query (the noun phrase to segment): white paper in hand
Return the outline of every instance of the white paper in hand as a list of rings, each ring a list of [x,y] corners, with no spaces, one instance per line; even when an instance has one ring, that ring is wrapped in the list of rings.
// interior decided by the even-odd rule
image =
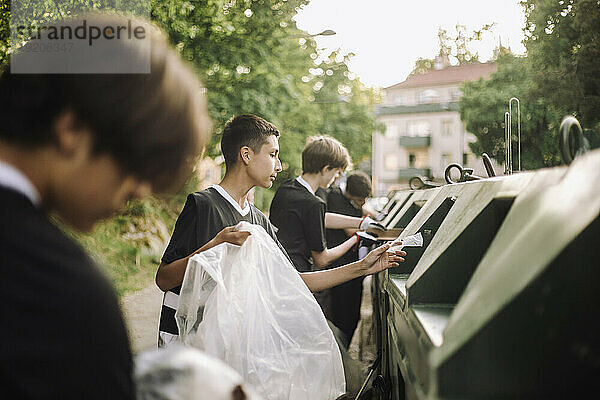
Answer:
[[[392,245],[389,250],[400,250],[405,247],[423,247],[423,239],[422,234],[419,232],[415,234],[401,239],[400,237],[396,238],[392,243]]]

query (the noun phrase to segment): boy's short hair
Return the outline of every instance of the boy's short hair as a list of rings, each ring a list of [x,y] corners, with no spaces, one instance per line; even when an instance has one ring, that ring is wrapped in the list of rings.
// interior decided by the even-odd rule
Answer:
[[[366,198],[370,196],[372,188],[371,185],[371,181],[368,175],[360,170],[356,170],[348,174],[346,181],[346,192],[353,196],[362,198]]]
[[[311,137],[307,140],[307,143],[302,152],[302,165],[303,173],[319,173],[326,165],[331,169],[338,168],[345,170],[351,163],[349,153],[342,143],[332,137],[323,135]]]
[[[221,148],[225,161],[226,167],[232,167],[237,163],[239,151],[242,147],[247,146],[251,148],[255,153],[259,152],[262,146],[267,142],[268,138],[272,135],[279,137],[280,133],[277,127],[273,124],[260,117],[250,114],[244,114],[230,118],[225,125],[221,141]]]
[[[188,176],[209,135],[210,126],[202,87],[192,71],[169,46],[158,29],[152,28],[149,36],[151,41],[150,74],[12,74],[7,64],[0,77],[0,119],[2,123],[0,139],[22,148],[37,148],[57,143],[53,124],[63,112],[72,112],[78,125],[89,130],[92,136],[94,154],[105,154],[111,156],[123,172],[152,183],[153,192],[169,192],[178,188]],[[64,24],[78,24],[83,18],[91,25],[126,25],[131,18],[117,15],[92,14],[67,20]],[[118,41],[118,45],[123,47],[122,51],[132,57],[141,57],[141,53],[123,41]],[[11,57],[20,57],[18,52]],[[28,43],[22,51],[27,51]]]

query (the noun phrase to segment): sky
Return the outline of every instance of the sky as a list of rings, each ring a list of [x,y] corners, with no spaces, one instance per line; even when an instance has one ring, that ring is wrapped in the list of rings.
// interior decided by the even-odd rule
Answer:
[[[468,31],[478,30],[484,25],[494,23],[493,32],[485,35],[480,43],[473,44],[472,48],[478,51],[481,61],[487,61],[501,38],[503,47],[509,45],[514,54],[525,54],[525,49],[521,42],[524,36],[522,31],[525,21],[524,11],[517,0],[313,0],[296,15],[297,26],[312,35],[327,29],[335,30],[336,36],[316,36],[318,46],[324,54],[340,48],[345,53],[355,53],[348,66],[367,86],[386,87],[405,80],[418,58],[433,58],[439,51],[437,34],[440,27],[453,33],[457,23],[466,26]]]

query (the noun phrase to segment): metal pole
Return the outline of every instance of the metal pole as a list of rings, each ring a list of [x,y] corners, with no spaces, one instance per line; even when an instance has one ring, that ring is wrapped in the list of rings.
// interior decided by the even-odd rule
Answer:
[[[517,101],[518,124],[517,129],[518,127],[518,167],[520,172],[521,170],[521,123],[520,114],[521,116],[520,109],[520,102],[518,98],[514,97],[512,97],[509,101],[509,112],[512,116],[512,111],[511,106],[513,101]]]
[[[505,122],[505,174],[507,175],[511,173],[510,164],[510,114],[509,112],[505,112],[504,118]]]

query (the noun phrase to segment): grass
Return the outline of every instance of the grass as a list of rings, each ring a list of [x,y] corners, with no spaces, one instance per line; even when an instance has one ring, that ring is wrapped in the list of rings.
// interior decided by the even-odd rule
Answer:
[[[187,190],[194,191],[187,184],[180,194],[167,198],[148,198],[144,200],[130,202],[126,210],[123,214],[99,223],[91,233],[87,234],[78,233],[62,226],[64,230],[84,247],[111,281],[120,297],[144,288],[152,283],[163,252],[169,240],[178,215],[184,204]]]
[[[117,217],[111,220],[103,222],[97,226],[93,233],[79,236],[80,242],[88,251],[112,282],[120,296],[142,289],[151,283],[160,261],[160,255],[146,251],[134,241],[123,237],[126,227],[130,224],[129,217]]]

